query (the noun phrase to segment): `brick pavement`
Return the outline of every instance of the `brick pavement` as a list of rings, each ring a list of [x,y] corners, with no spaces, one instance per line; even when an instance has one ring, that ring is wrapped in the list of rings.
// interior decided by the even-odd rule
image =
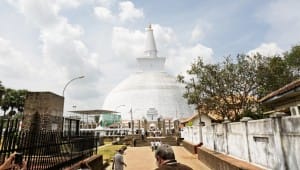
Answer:
[[[127,167],[125,167],[125,170],[153,170],[157,167],[155,162],[154,153],[155,152],[152,152],[150,147],[128,147],[124,155],[124,160],[127,165]],[[186,150],[181,146],[173,146],[173,147],[177,161],[181,163],[185,164],[191,167],[195,170],[209,170],[209,168],[200,161],[197,159],[197,155],[192,154]],[[111,167],[107,168],[111,170]]]

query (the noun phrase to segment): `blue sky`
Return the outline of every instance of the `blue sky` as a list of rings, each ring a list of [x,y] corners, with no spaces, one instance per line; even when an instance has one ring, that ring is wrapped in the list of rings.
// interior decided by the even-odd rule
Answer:
[[[299,44],[300,36],[300,0],[271,0],[267,1],[253,0],[235,1],[231,0],[227,1],[216,0],[208,1],[192,0],[186,1],[174,0],[130,1],[108,0],[45,0],[41,1],[35,0],[2,0],[0,5],[0,79],[4,86],[19,89],[27,89],[33,91],[51,91],[60,95],[67,81],[79,75],[86,75],[84,79],[75,81],[66,89],[66,109],[71,110],[74,104],[79,109],[89,109],[100,108],[106,96],[116,85],[130,74],[136,71],[136,65],[135,58],[143,56],[144,29],[149,23],[153,24],[154,33],[160,57],[167,57],[166,68],[168,73],[175,76],[180,73],[184,73],[194,59],[198,56],[202,56],[205,62],[217,62],[222,60],[223,56],[234,55],[241,53],[251,54],[257,52],[267,55],[279,54],[289,49],[294,45]]]

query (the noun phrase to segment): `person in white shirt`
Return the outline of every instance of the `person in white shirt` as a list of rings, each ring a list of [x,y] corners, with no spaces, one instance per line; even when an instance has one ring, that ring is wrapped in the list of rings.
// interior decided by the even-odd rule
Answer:
[[[152,151],[155,149],[155,143],[156,142],[152,141],[150,142]]]

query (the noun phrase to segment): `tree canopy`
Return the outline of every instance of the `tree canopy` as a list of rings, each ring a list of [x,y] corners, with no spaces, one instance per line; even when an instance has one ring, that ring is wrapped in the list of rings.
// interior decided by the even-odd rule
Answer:
[[[4,116],[8,111],[8,116],[10,116],[10,117],[16,114],[17,112],[21,113],[24,111],[25,97],[26,99],[27,90],[17,90],[9,88],[5,88],[0,81],[0,94],[1,98],[0,103],[1,108],[4,112]]]
[[[293,64],[300,58],[300,48],[293,47],[291,51],[283,54],[286,56],[280,56],[266,57],[259,54],[254,56],[238,55],[234,58],[230,56],[226,57],[224,61],[214,64],[205,64],[202,58],[198,57],[196,61],[192,63],[190,68],[187,72],[186,78],[182,75],[177,76],[179,82],[184,83],[186,90],[183,96],[187,99],[188,103],[195,105],[197,109],[206,114],[212,113],[221,116],[224,120],[225,116],[233,121],[239,120],[240,117],[244,115],[250,116],[254,118],[260,118],[261,107],[259,107],[258,99],[300,77],[299,74],[295,74],[295,69],[299,69],[300,65]],[[298,58],[293,56],[299,56]]]

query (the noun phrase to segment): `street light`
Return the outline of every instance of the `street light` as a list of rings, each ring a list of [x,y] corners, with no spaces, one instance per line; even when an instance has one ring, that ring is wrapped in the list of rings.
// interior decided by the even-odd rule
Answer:
[[[62,96],[65,97],[64,94],[66,89],[69,84],[75,80],[84,78],[84,76],[78,76],[80,77],[76,77],[67,82],[63,89]]]
[[[80,77],[76,77],[67,82],[65,86],[64,87],[62,95],[64,98],[64,94],[66,89],[69,84],[75,80],[84,78],[86,76],[78,76]]]

